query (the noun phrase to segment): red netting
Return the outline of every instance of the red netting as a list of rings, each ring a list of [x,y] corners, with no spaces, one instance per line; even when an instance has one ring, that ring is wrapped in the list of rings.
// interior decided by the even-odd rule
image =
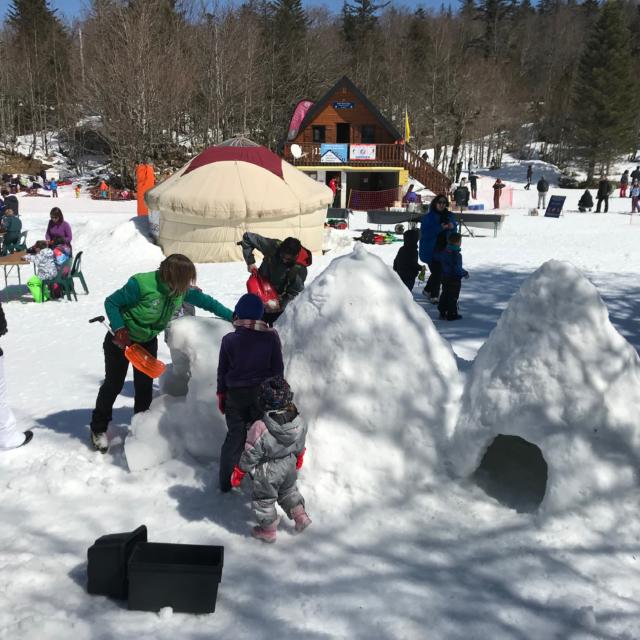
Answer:
[[[396,203],[401,201],[401,186],[396,188],[378,191],[362,191],[353,189],[350,191],[348,207],[352,209],[361,210],[377,210],[392,206]]]

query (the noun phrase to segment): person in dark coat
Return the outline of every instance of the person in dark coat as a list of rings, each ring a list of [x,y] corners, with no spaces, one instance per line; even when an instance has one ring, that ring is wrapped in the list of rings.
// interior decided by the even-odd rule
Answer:
[[[466,180],[467,179],[463,178],[460,183],[458,187],[455,189],[453,197],[456,204],[461,209],[468,206],[469,202],[470,195],[468,187],[466,185]]]
[[[418,251],[418,243],[420,236],[420,231],[417,229],[411,229],[404,232],[403,237],[404,244],[399,250],[393,264],[393,269],[399,276],[411,292],[414,286],[416,277],[424,268],[419,264]]]
[[[597,200],[596,213],[601,213],[601,206],[604,201],[605,207],[604,212],[607,213],[608,211],[608,203],[609,197],[611,193],[611,185],[608,180],[607,175],[603,175],[600,180],[597,193]]]
[[[457,231],[457,224],[454,215],[447,209],[448,201],[444,195],[439,195],[431,201],[429,212],[423,216],[421,220],[419,251],[419,259],[428,265],[430,271],[430,275],[422,294],[428,297],[433,304],[437,303],[440,294],[441,276],[441,266],[439,260],[439,253],[446,248],[448,234]]]
[[[219,410],[225,416],[228,432],[221,450],[219,473],[220,488],[223,493],[231,490],[231,477],[234,467],[238,463],[244,447],[248,428],[263,414],[258,399],[260,385],[266,380],[275,376],[282,376],[284,370],[281,343],[276,330],[271,328],[262,319],[264,312],[264,305],[258,296],[247,293],[240,298],[233,313],[235,331],[224,336],[221,342],[217,374],[217,393]]]
[[[308,269],[312,262],[312,255],[310,251],[302,246],[298,238],[288,237],[283,241],[267,238],[255,233],[246,232],[238,244],[242,247],[243,257],[251,274],[255,271],[272,285],[279,296],[280,310],[276,312],[265,312],[264,319],[271,326],[282,313],[289,302],[303,291]],[[263,260],[259,268],[255,263],[254,250],[260,251],[263,255]]]
[[[632,171],[630,177],[632,182],[635,178],[636,179],[640,181],[640,166],[639,164],[633,172]]]
[[[538,208],[542,209],[546,208],[546,197],[549,190],[549,185],[544,176],[542,176],[537,183],[538,201]]]
[[[469,176],[469,180],[471,192],[471,198],[475,200],[476,198],[477,200],[477,186],[478,176],[472,171]]]
[[[463,168],[463,163],[464,162],[460,161],[456,164],[456,172],[455,181],[459,183],[460,178]]]
[[[17,217],[19,214],[19,202],[18,198],[14,195],[9,193],[8,189],[2,189],[0,193],[1,193],[3,200],[3,206],[2,213],[6,213],[6,209],[11,209]]]
[[[532,166],[530,163],[527,168],[527,172],[526,177],[527,182],[524,188],[525,190],[529,190],[531,185],[533,174]]]
[[[497,178],[493,186],[494,192],[494,209],[500,209],[500,199],[502,191],[505,186],[502,182],[500,178]]]
[[[588,210],[590,213],[594,205],[593,199],[588,189],[582,194],[582,195],[578,203],[579,212],[585,212]]]
[[[622,175],[620,181],[620,193],[619,197],[622,198],[626,197],[626,192],[628,187],[629,181],[629,171],[625,170]]]
[[[449,235],[447,247],[441,254],[442,272],[442,294],[439,301],[438,307],[440,315],[440,319],[445,319],[452,322],[463,318],[458,312],[458,301],[461,288],[461,279],[470,277],[468,273],[462,266],[461,245],[461,235],[457,233],[453,233]]]

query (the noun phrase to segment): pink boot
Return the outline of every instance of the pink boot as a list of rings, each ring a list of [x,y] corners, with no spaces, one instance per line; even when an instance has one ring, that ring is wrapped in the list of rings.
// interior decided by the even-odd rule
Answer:
[[[281,518],[275,518],[277,519],[268,524],[255,526],[252,530],[252,536],[255,538],[267,543],[276,543],[277,527]]]
[[[301,532],[309,526],[312,522],[310,518],[306,512],[304,506],[301,504],[294,507],[291,511],[291,516],[295,522],[295,529],[297,532]]]

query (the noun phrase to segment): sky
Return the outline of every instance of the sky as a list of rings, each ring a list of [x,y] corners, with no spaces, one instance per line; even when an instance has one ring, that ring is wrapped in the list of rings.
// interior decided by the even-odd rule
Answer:
[[[81,13],[83,7],[88,6],[88,0],[50,0],[50,6],[56,9],[68,19],[72,19]],[[392,0],[392,4],[414,8],[419,6],[430,7],[440,7],[442,3],[441,0]],[[303,3],[308,6],[313,6],[324,5],[334,11],[339,11],[343,4],[343,0],[303,0]],[[0,16],[4,17],[10,4],[10,0],[0,0]],[[454,0],[451,4],[455,5],[457,4]]]

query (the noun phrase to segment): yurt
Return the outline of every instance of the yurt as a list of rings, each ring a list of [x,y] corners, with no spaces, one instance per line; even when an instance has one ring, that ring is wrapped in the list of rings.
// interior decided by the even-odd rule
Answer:
[[[241,248],[236,244],[247,230],[269,237],[283,239],[288,236],[297,237],[307,249],[313,252],[321,252],[326,209],[334,197],[331,190],[300,171],[266,148],[244,138],[235,138],[205,150],[168,179],[147,192],[145,198],[150,211],[159,214],[158,241],[165,254],[183,253],[197,263],[235,261],[242,259]]]

